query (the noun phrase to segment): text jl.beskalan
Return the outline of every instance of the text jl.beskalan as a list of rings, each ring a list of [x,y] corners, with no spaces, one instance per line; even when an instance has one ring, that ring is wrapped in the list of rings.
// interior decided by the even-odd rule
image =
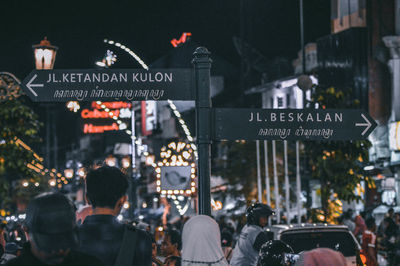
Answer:
[[[256,112],[251,112],[248,121],[251,122],[343,122],[343,113],[339,112],[314,113],[308,112],[290,112],[286,113],[282,112],[272,112],[268,113]]]
[[[139,73],[49,73],[46,83],[126,83],[130,82],[135,83],[169,83],[173,82],[173,73],[155,72],[143,72]]]

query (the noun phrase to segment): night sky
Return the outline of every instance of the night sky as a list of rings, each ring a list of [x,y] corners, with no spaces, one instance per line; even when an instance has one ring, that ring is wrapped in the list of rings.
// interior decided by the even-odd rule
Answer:
[[[104,38],[115,40],[125,45],[135,52],[148,65],[174,49],[170,43],[171,39],[180,37],[183,32],[191,32],[193,41],[208,48],[214,55],[218,55],[240,69],[240,59],[231,38],[241,36],[252,46],[258,50],[269,60],[279,56],[292,60],[296,57],[300,47],[299,0],[224,0],[203,0],[199,1],[187,0],[117,0],[111,1],[67,0],[1,0],[0,5],[0,70],[14,73],[22,81],[34,67],[32,44],[38,44],[46,35],[51,44],[59,47],[54,68],[63,69],[93,69],[95,62],[102,59],[108,48],[117,53],[118,61],[112,68],[142,68],[139,64],[124,51],[103,43]],[[320,37],[330,34],[330,0],[304,0],[305,22],[305,42],[314,41]],[[57,131],[60,136],[59,143],[62,154],[70,149],[70,145],[81,131],[76,125],[78,115],[67,111],[63,104],[58,104],[58,111],[62,116],[62,120],[58,120]],[[45,122],[45,110],[42,105],[29,103],[39,115],[41,120]],[[37,152],[43,154],[44,145],[39,145]],[[44,138],[45,126],[40,134]]]
[[[192,38],[196,43],[206,46],[213,54],[217,54],[234,64],[239,64],[239,58],[232,41],[232,36],[240,36],[241,32],[240,16],[243,18],[242,33],[247,42],[257,49],[269,59],[280,55],[292,60],[300,48],[299,33],[299,0],[244,0],[242,6],[239,0],[204,0],[200,1],[186,0],[139,1],[127,0],[104,1],[26,0],[5,0],[1,3],[0,26],[1,31],[0,56],[0,71],[12,72],[22,79],[34,68],[34,60],[31,46],[47,36],[51,43],[59,48],[54,68],[93,68],[94,62],[102,58],[107,48],[103,42],[104,38],[116,40],[130,48],[148,64],[162,56],[172,49],[170,42],[171,38],[179,38],[182,32],[192,32]],[[330,0],[304,0],[306,41],[312,41],[330,33]],[[141,67],[127,55],[119,53],[119,60],[115,66],[121,68],[136,68]]]

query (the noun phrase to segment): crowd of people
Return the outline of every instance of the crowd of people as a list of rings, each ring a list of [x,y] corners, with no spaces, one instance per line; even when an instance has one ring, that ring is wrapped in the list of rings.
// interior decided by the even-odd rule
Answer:
[[[339,223],[346,225],[349,229],[356,237],[359,242],[362,246],[362,250],[367,259],[368,265],[378,265],[377,258],[378,252],[382,254],[386,259],[389,265],[400,265],[400,213],[395,213],[393,208],[390,208],[381,222],[377,226],[376,222],[371,213],[362,212],[359,214],[355,214],[352,209],[347,210],[339,219]]]
[[[27,208],[24,223],[18,225],[2,224],[0,238],[1,264],[9,265],[30,266],[52,265],[67,266],[71,265],[126,266],[138,265],[143,266],[175,265],[194,266],[206,265],[219,266],[230,265],[234,266],[259,265],[347,265],[342,253],[328,249],[320,248],[295,255],[292,248],[282,241],[271,239],[270,235],[263,229],[274,212],[268,205],[257,203],[250,205],[246,212],[246,221],[235,225],[220,218],[218,222],[210,216],[200,215],[194,216],[189,219],[182,219],[178,224],[165,226],[161,237],[154,235],[148,227],[120,222],[117,218],[127,198],[128,181],[125,175],[115,167],[103,166],[88,173],[86,177],[86,196],[90,207],[78,212],[72,202],[61,193],[44,193],[32,199]],[[354,230],[358,230],[362,235],[363,243],[373,243],[373,228],[366,228],[356,219]],[[393,225],[386,220],[383,230],[386,239],[391,242],[393,236],[397,238],[397,231],[392,229]],[[343,219],[342,223],[348,223],[347,219]],[[371,233],[368,239],[367,232]]]

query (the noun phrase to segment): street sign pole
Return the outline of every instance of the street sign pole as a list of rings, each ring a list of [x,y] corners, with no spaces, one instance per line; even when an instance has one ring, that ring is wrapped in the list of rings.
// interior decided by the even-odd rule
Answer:
[[[207,215],[211,216],[211,202],[210,187],[211,165],[211,109],[210,86],[210,74],[211,64],[210,53],[205,47],[200,47],[195,50],[194,55],[193,63],[195,71],[196,103],[196,130],[198,153],[199,156],[198,161],[198,206],[199,214]]]

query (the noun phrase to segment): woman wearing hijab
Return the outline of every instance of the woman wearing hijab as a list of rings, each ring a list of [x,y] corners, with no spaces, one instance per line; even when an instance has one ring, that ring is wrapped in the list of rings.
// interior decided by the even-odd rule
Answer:
[[[185,266],[229,266],[228,265],[221,247],[220,232],[218,224],[211,217],[204,215],[193,216],[183,227],[182,240],[182,265]]]

